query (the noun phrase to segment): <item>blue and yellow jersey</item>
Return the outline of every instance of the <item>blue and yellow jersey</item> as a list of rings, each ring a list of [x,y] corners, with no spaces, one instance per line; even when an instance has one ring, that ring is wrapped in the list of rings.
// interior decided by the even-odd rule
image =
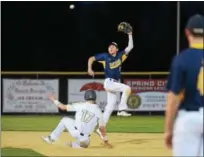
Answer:
[[[197,110],[204,105],[204,95],[203,91],[204,87],[203,81],[204,83],[204,71],[203,67],[204,61],[203,59],[204,55],[203,45],[199,45],[195,45],[187,49],[180,53],[180,55],[176,56],[173,60],[169,77],[167,87],[168,90],[174,92],[175,94],[179,94],[183,91],[185,91],[183,100],[180,105],[180,109],[192,110]]]
[[[102,53],[95,55],[95,59],[100,63],[102,63],[105,71],[105,78],[111,78],[116,80],[120,80],[121,78],[121,67],[123,62],[127,59],[127,54],[126,56],[124,49],[123,51],[117,52],[116,56],[113,56],[108,53]]]

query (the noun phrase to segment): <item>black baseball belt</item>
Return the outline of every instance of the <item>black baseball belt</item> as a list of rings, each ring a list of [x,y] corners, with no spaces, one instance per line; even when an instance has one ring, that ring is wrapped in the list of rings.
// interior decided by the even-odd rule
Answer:
[[[74,127],[76,131],[77,129],[79,131],[77,127],[76,126]],[[86,136],[82,133],[80,133],[81,136]],[[91,135],[88,135],[89,138]]]

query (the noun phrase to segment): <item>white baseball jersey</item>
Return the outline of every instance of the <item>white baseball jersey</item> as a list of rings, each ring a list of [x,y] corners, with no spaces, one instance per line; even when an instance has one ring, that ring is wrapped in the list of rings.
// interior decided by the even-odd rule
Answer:
[[[85,135],[89,135],[93,133],[94,130],[98,123],[100,127],[101,126],[104,126],[103,118],[102,113],[100,109],[97,104],[90,104],[86,102],[82,103],[78,103],[71,105],[70,104],[71,108],[72,111],[76,111],[75,118],[74,126],[80,131],[78,132],[85,134]]]

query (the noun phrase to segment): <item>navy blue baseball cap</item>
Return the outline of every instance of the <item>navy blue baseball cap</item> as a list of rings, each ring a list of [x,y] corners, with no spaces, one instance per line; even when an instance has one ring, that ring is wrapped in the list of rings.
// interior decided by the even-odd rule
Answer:
[[[117,49],[118,48],[118,44],[115,42],[111,42],[110,45],[114,45]]]
[[[186,29],[188,29],[194,34],[199,35],[203,35],[204,33],[204,16],[200,15],[201,14],[198,14],[194,15],[188,19],[187,26],[186,24]]]

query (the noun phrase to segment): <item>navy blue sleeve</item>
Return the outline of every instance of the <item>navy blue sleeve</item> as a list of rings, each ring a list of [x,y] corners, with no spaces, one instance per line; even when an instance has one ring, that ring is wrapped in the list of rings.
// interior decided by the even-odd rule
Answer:
[[[125,52],[125,50],[120,51],[118,53],[118,55],[122,60],[123,63],[127,58],[128,56]]]
[[[123,51],[119,51],[118,54],[122,56],[125,55],[126,55],[125,52],[125,50],[121,50]]]
[[[170,74],[168,80],[167,87],[168,91],[171,91],[175,93],[175,94],[179,94],[183,89],[183,82],[184,70],[182,66],[182,58],[181,58],[178,56],[174,58],[171,66]]]
[[[96,61],[105,61],[106,55],[106,53],[98,53],[100,54],[96,54],[95,57]]]

